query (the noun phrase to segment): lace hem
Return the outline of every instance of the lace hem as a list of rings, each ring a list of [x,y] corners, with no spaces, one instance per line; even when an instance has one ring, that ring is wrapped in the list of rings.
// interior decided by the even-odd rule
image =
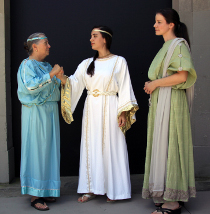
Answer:
[[[137,104],[133,104],[132,102],[129,103],[132,103],[122,108],[120,108],[120,111],[118,110],[119,111],[118,114],[117,118],[119,119],[119,117],[124,110],[126,113],[126,125],[122,127],[120,127],[120,128],[124,135],[125,135],[126,131],[131,128],[131,125],[137,120],[132,117],[134,116],[136,112],[139,108]]]
[[[194,187],[188,187],[188,189],[187,191],[174,189],[168,188],[165,189],[165,191],[155,192],[150,192],[150,190],[148,189],[143,188],[142,192],[142,196],[144,199],[148,199],[153,198],[155,199],[155,203],[164,203],[164,201],[180,201],[187,202],[190,197],[196,197],[196,188]]]
[[[64,119],[66,123],[70,124],[72,124],[70,123],[74,121],[72,114],[71,107],[71,87],[69,79],[67,77],[66,83],[65,85],[61,84],[61,112]]]

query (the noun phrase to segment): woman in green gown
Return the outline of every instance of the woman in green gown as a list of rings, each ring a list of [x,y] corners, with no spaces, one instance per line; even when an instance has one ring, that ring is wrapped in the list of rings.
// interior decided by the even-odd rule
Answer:
[[[150,95],[150,105],[148,117],[147,146],[144,181],[142,195],[144,199],[152,198],[158,208],[152,214],[181,213],[181,206],[179,202],[187,202],[190,197],[195,197],[196,193],[195,186],[194,172],[193,151],[190,117],[191,102],[193,95],[193,86],[197,77],[194,68],[189,50],[189,40],[186,25],[180,21],[178,13],[172,9],[162,9],[156,13],[156,21],[154,25],[156,35],[162,35],[165,42],[163,46],[157,54],[152,63],[149,69],[148,76],[151,81],[146,82],[144,88],[145,92]]]

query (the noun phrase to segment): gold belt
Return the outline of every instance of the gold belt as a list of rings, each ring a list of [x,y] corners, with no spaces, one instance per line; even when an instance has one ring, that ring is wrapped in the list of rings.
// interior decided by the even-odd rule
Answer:
[[[94,89],[96,90],[90,91],[88,89],[87,94],[89,95],[93,95],[94,97],[98,97],[99,95],[112,96],[117,94],[117,92],[112,91],[104,92],[98,90],[98,89]]]

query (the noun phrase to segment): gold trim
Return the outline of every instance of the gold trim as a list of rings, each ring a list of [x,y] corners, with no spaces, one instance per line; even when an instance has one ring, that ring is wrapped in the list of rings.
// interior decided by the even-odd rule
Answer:
[[[107,96],[105,96],[104,106],[103,121],[103,128],[102,143],[102,153],[103,153],[105,142],[104,144],[105,138],[106,127],[105,125],[106,111],[106,104]],[[120,57],[117,57],[113,70],[111,76],[110,80],[105,91],[107,92],[111,83],[114,73],[116,65],[118,61],[118,58]]]
[[[126,122],[125,126],[120,127],[120,128],[124,135],[125,135],[126,131],[131,128],[131,126],[136,120],[132,118],[133,116],[139,108],[137,104],[133,104],[132,105],[133,101],[130,101],[126,104],[130,103],[132,103],[124,107],[121,107],[121,109],[118,113],[118,116],[117,117],[119,121],[119,115],[120,117],[121,113],[125,111],[126,113]]]
[[[26,87],[25,82],[25,64],[27,63],[28,59],[24,62],[24,66],[23,75],[24,75],[23,84],[26,88],[27,90],[31,91],[36,90],[41,87],[43,87],[43,85],[53,82],[51,83],[54,83],[53,91],[52,92],[43,102],[39,104],[33,103],[33,104],[29,106],[25,104],[22,103],[22,105],[28,108],[31,108],[33,105],[38,106],[45,104],[46,101],[50,98],[53,93],[55,89],[55,85],[56,85],[58,84],[56,80],[55,81],[55,82],[50,79],[46,80],[43,84],[41,84],[37,87],[33,89]],[[45,71],[39,64],[38,65]]]
[[[119,110],[120,109],[129,104],[129,103],[133,104],[131,103],[136,103],[138,101],[136,100],[131,100],[133,101],[128,101],[128,102],[124,104],[119,107],[118,108],[118,112]]]
[[[74,121],[72,114],[71,107],[71,86],[69,78],[66,79],[66,83],[65,85],[61,83],[61,111],[63,118],[64,119],[66,123],[70,124],[72,124],[70,123]]]
[[[113,58],[114,57],[118,55],[112,55],[112,56],[104,58],[96,58],[95,62],[96,61],[106,61]]]
[[[97,58],[102,59],[106,58],[111,55],[113,55],[113,54],[109,52],[109,54],[107,54],[101,57],[98,56]]]
[[[28,186],[21,186],[21,188],[29,188],[37,190],[44,190],[42,191],[49,190],[54,190],[52,191],[56,190],[54,191],[60,191],[60,189],[40,189]]]
[[[39,104],[33,103],[32,105],[28,106],[27,105],[22,103],[22,105],[28,108],[30,108],[35,105],[36,106],[40,106],[46,103],[49,98],[51,97],[54,92],[55,88],[55,85],[58,83],[55,83],[52,93],[41,103]],[[57,102],[56,100],[55,102]]]
[[[85,144],[86,148],[86,170],[87,184],[88,192],[92,191],[91,190],[91,178],[89,170],[90,166],[89,156],[89,152],[88,135],[88,116],[89,118],[88,114],[89,108],[88,110],[89,102],[89,98],[87,95],[86,106],[85,112],[86,110],[85,118],[86,116],[85,121],[86,131],[85,138],[86,146]],[[85,66],[84,73],[84,80],[87,90],[88,88],[87,83],[85,78],[88,65],[89,65],[90,58],[89,58]]]
[[[88,109],[89,101],[89,97],[87,97],[87,101],[86,105],[87,103],[86,112],[86,159],[87,169],[86,167],[87,172],[86,176],[87,176],[88,183],[88,187],[89,191],[87,192],[90,192],[90,179],[89,166],[90,168],[89,159],[89,152],[88,137]]]
[[[193,185],[193,187],[191,187],[189,185],[188,190],[182,190],[169,188],[165,188],[165,190],[161,192],[158,192],[158,194],[154,194],[154,192],[151,192],[150,188],[143,188],[142,191],[142,198],[147,199],[153,198],[156,204],[157,203],[164,203],[164,201],[182,201],[186,202],[192,197],[196,197],[196,189]]]
[[[87,61],[86,65],[85,66],[84,72],[83,73],[85,85],[87,90],[89,90],[86,79],[87,69],[87,68],[90,63],[89,63],[92,58],[89,58]]]
[[[94,89],[96,90],[93,90],[93,94],[91,94],[95,97],[98,97],[99,96],[99,92],[98,94],[99,90],[98,89]]]
[[[116,65],[119,57],[118,57],[115,63],[112,73],[110,80],[107,86],[106,91],[108,91],[111,81],[113,77]]]
[[[101,96],[105,95],[103,96],[116,96],[117,94],[117,92],[113,91],[105,91],[107,92],[99,91],[98,89],[94,89],[96,90],[90,91],[88,89],[87,94],[90,95],[91,95],[95,97]]]

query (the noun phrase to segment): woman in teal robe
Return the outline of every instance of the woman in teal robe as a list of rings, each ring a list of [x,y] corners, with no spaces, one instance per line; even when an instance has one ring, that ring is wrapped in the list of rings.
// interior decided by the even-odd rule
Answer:
[[[151,94],[151,103],[148,116],[147,145],[144,180],[142,193],[142,197],[146,199],[153,198],[156,206],[161,206],[152,214],[181,213],[181,206],[179,202],[187,202],[190,197],[195,197],[196,193],[195,186],[194,171],[193,150],[191,129],[189,108],[187,100],[186,91],[187,90],[194,85],[197,77],[187,45],[185,44],[186,40],[189,42],[186,25],[180,22],[178,13],[172,9],[165,9],[157,12],[156,17],[156,22],[154,26],[156,31],[156,35],[162,35],[165,41],[163,46],[154,59],[149,69],[148,76],[151,81],[145,83],[144,89],[147,94]],[[160,159],[164,157],[162,152],[152,151],[156,140],[154,134],[155,124],[157,113],[158,100],[161,99],[160,94],[160,87],[171,87],[171,96],[169,101],[170,105],[169,110],[169,118],[167,130],[167,133],[163,132],[159,135],[166,134],[167,143],[167,149],[166,162]],[[185,42],[180,42],[175,48],[166,68],[167,75],[163,77],[163,72],[167,54],[169,47],[177,37],[183,37]],[[162,181],[163,189],[159,189],[155,182],[159,182],[161,176],[163,177]],[[157,168],[154,168],[155,163],[151,161],[154,156],[158,162]],[[165,174],[162,175],[159,169],[165,169]],[[163,149],[161,143],[155,148]],[[157,173],[157,178],[154,177],[155,173]],[[182,36],[182,32],[186,32]],[[157,188],[154,188],[155,184]]]
[[[49,50],[50,46],[46,36],[42,33],[35,33],[30,36],[25,44],[25,48],[29,54],[29,58],[23,60],[19,68],[17,76],[18,80],[18,97],[22,105],[21,130],[21,167],[20,171],[21,187],[21,193],[31,195],[31,205],[37,209],[41,210],[45,210],[49,209],[45,202],[48,201],[55,201],[55,198],[49,198],[52,197],[60,197],[60,133],[58,109],[58,105],[57,103],[60,99],[60,89],[59,91],[60,81],[55,76],[61,69],[59,65],[55,65],[54,68],[48,63],[44,61],[45,57],[49,54]]]

